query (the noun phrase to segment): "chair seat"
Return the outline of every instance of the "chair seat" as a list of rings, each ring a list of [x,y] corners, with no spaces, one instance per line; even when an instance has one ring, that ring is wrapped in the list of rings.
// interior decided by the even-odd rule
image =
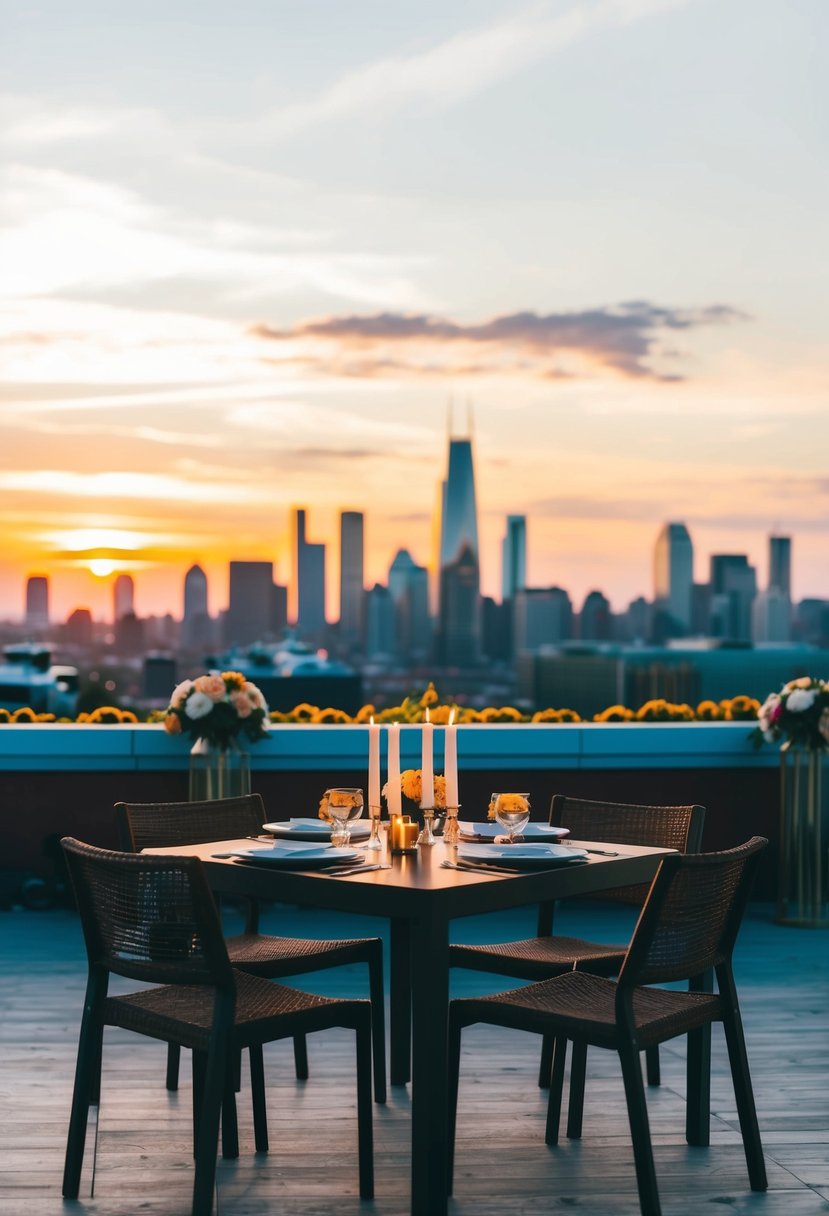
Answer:
[[[616,975],[621,965],[627,947],[616,945],[606,945],[577,938],[556,935],[536,937],[524,940],[482,945],[456,944],[450,947],[450,965],[489,970],[522,978],[533,979],[549,978],[576,968],[603,975]]]
[[[270,977],[293,975],[306,971],[316,970],[318,966],[330,966],[334,963],[365,962],[373,951],[381,950],[381,940],[377,938],[330,940],[301,939],[261,934],[246,933],[226,938],[226,943],[231,963],[234,967],[259,976]]]
[[[558,977],[493,995],[454,1001],[452,1005],[463,1024],[469,1025],[479,1021],[555,1035],[611,1049],[617,1048],[616,1003],[617,984],[612,980],[578,971],[571,971]],[[634,1021],[639,1049],[649,1047],[721,1019],[721,998],[715,994],[640,987],[633,990]]]
[[[207,1051],[213,1020],[215,990],[207,987],[187,985],[161,985],[136,992],[107,998],[104,1009],[105,1023],[199,1051]],[[236,1002],[234,1037],[240,1045],[245,1045],[249,1032],[253,1032],[272,1019],[285,1019],[283,1032],[276,1037],[289,1037],[295,1032],[290,1023],[291,1014],[303,1019],[302,1032],[315,1028],[307,1023],[310,1015],[319,1010],[324,1022],[335,1025],[337,1009],[345,1013],[347,1006],[366,1005],[366,1001],[332,999],[283,986],[236,970]],[[346,1016],[342,1024],[350,1024]]]

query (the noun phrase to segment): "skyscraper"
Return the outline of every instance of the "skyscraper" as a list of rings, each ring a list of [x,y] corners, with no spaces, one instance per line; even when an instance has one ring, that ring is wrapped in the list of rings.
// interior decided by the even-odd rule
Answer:
[[[184,581],[182,632],[182,642],[185,647],[207,646],[211,643],[212,625],[208,611],[208,590],[206,574],[198,564],[194,564],[186,573]]]
[[[769,572],[768,587],[781,592],[790,597],[791,593],[791,538],[786,536],[769,535]]]
[[[115,580],[113,586],[113,619],[116,623],[127,615],[134,615],[134,579],[128,574],[120,574]]]
[[[224,618],[225,644],[242,646],[257,642],[263,642],[273,637],[275,631],[272,617],[273,603],[273,566],[271,562],[261,561],[231,561],[229,567],[229,595],[228,608]]]
[[[684,523],[664,523],[657,539],[654,552],[654,597],[656,611],[667,614],[671,624],[684,634],[690,629],[693,576],[693,549],[691,539]]]
[[[46,575],[34,575],[27,578],[26,589],[26,602],[25,619],[27,630],[36,631],[48,629],[49,625],[49,581]]]
[[[346,647],[361,646],[363,634],[364,574],[364,517],[362,513],[353,511],[342,511],[340,517],[340,637]]]
[[[472,447],[470,438],[450,438],[449,444],[447,477],[443,483],[440,529],[438,615],[436,655],[438,663],[460,667],[474,665],[480,657],[480,580],[477,517]]]
[[[395,644],[395,631],[394,604],[388,588],[378,583],[366,593],[366,656],[375,661],[390,661],[394,658]]]
[[[322,640],[326,626],[325,611],[325,544],[309,543],[306,533],[306,510],[301,508],[295,510],[295,576],[296,598],[296,627],[301,636],[311,640]]]
[[[429,607],[428,571],[415,563],[407,549],[399,549],[389,569],[388,586],[394,606],[397,652],[404,661],[418,663],[428,659],[431,650],[432,634]]]
[[[750,641],[752,636],[751,619],[752,604],[757,590],[756,570],[749,563],[746,554],[718,554],[710,557],[711,611],[711,631],[714,636],[733,641]]]
[[[526,587],[526,515],[508,515],[507,520],[507,530],[502,542],[502,597],[504,601],[512,599],[516,592]]]

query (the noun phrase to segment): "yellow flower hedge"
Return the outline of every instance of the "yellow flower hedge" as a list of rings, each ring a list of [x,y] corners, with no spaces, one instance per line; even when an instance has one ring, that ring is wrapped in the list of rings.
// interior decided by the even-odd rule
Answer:
[[[372,704],[363,705],[353,716],[336,707],[321,707],[303,701],[288,712],[269,711],[271,723],[306,724],[367,724],[372,717],[376,723],[398,722],[412,724],[424,722],[427,708],[431,723],[445,726],[452,715],[456,724],[501,724],[526,723],[554,725],[583,722],[580,714],[567,707],[541,709],[530,715],[512,706],[491,706],[478,710],[442,700],[431,682],[422,694],[409,695],[398,705],[379,710]],[[636,710],[620,704],[612,705],[593,715],[592,721],[598,723],[663,722],[755,721],[761,706],[756,699],[743,695],[721,701],[703,700],[693,708],[685,703],[678,704],[659,698],[649,700]],[[113,706],[102,706],[88,713],[78,714],[74,721],[85,724],[112,724],[135,723],[140,720],[134,712]],[[0,724],[56,722],[55,715],[37,712],[29,706],[12,711],[0,707]],[[150,723],[164,722],[164,711],[151,711],[144,720]],[[61,723],[72,719],[60,718]]]

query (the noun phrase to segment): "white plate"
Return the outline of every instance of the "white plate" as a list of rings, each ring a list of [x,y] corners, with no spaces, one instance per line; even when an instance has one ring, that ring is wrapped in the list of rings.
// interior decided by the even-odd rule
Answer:
[[[498,835],[506,835],[506,830],[495,821],[477,822],[467,822],[461,821],[459,825],[462,838],[492,840]],[[555,841],[568,835],[570,830],[562,827],[555,827],[545,824],[529,822],[520,834],[527,841]]]
[[[301,869],[323,868],[330,865],[356,862],[362,858],[363,854],[351,848],[336,848],[325,846],[302,848],[288,848],[278,845],[271,847],[252,848],[235,851],[230,854],[235,860],[255,864],[262,864]]]
[[[295,818],[284,821],[262,824],[264,831],[277,837],[298,841],[314,841],[331,840],[331,827],[329,823],[318,818]],[[366,820],[353,820],[349,826],[353,838],[364,838],[370,835],[370,822]]]
[[[548,867],[584,861],[587,856],[586,850],[566,845],[550,844],[540,842],[536,844],[522,844],[504,845],[463,843],[458,846],[458,860],[519,868]]]

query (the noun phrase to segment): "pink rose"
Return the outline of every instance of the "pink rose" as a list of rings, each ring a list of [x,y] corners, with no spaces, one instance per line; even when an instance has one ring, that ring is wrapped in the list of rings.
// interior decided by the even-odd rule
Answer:
[[[247,694],[240,690],[233,690],[230,695],[230,700],[239,717],[243,719],[248,717],[253,711],[253,706]]]
[[[225,696],[226,690],[224,682],[220,675],[206,675],[197,678],[194,683],[196,690],[205,694],[214,702],[219,702],[223,700]]]

